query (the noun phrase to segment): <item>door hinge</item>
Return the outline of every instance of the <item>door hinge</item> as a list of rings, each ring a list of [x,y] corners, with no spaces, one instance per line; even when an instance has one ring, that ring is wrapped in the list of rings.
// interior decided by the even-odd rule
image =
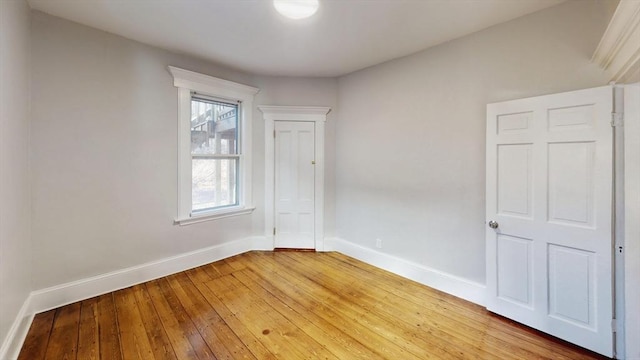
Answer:
[[[277,137],[276,136],[276,130],[274,130],[273,133],[273,138]]]
[[[612,332],[615,333],[617,332],[617,319],[613,318],[615,319],[612,319],[611,324]]]
[[[273,230],[273,234],[275,237],[276,233],[276,229],[274,226]]]
[[[624,125],[624,115],[625,114],[621,113],[612,112],[612,116],[611,125],[613,127],[619,127]]]

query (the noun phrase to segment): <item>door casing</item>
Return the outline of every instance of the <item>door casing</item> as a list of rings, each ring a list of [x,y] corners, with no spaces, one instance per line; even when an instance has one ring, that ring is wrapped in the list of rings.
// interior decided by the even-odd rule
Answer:
[[[325,251],[324,236],[324,178],[325,158],[324,151],[325,123],[331,108],[327,107],[305,106],[269,106],[263,105],[258,107],[263,113],[265,132],[265,222],[264,234],[272,249],[274,248],[275,200],[275,152],[274,133],[276,121],[286,121],[315,122],[315,128],[315,201],[314,207],[315,214],[314,224],[315,251]]]

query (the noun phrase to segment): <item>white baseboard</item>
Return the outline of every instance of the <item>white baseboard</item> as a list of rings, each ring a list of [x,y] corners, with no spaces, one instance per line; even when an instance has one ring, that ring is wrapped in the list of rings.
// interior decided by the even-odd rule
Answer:
[[[51,287],[32,292],[29,298],[30,307],[26,311],[30,314],[38,313],[110,292],[155,279],[253,250],[273,250],[273,240],[265,236],[255,236],[218,245],[124,269]],[[324,242],[324,251],[337,251],[365,262],[439,290],[483,306],[485,305],[485,286],[465,279],[377,251],[337,238],[327,238]]]
[[[223,259],[255,249],[265,247],[265,242],[259,237],[252,237],[222,244],[198,250],[120,270],[35,291],[31,293],[31,313],[38,313],[79,301],[155,279]]]
[[[32,297],[30,294],[25,300],[16,317],[11,327],[0,348],[0,359],[12,360],[18,358],[20,351],[25,340],[29,329],[35,315],[30,310],[31,306],[30,304]]]
[[[421,265],[343,240],[339,238],[329,238],[325,240],[325,249],[339,252],[369,264],[383,269],[441,291],[480,305],[485,307],[486,286],[481,284]]]

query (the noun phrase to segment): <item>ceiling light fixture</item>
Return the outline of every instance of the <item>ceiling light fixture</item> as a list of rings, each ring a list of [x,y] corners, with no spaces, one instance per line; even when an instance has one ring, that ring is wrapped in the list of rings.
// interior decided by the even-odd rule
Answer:
[[[293,19],[301,19],[309,17],[315,14],[319,7],[319,0],[273,0],[274,7],[279,13],[286,17]]]

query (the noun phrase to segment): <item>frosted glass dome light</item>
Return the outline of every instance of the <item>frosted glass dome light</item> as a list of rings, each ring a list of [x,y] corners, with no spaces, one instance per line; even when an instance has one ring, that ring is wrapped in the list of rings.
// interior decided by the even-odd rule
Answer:
[[[319,7],[319,0],[273,0],[274,7],[279,13],[286,17],[293,19],[301,19],[309,17],[316,13]]]

